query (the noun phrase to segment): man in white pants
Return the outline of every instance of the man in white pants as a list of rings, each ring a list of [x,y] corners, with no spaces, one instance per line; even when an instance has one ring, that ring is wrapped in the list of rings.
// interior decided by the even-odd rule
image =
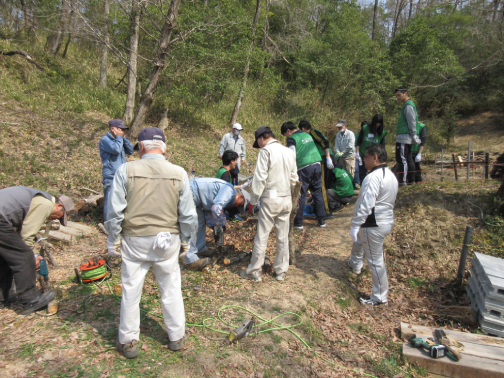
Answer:
[[[266,247],[271,228],[275,226],[277,242],[276,247],[276,255],[273,266],[277,280],[283,281],[289,266],[289,248],[288,243],[289,221],[292,205],[291,193],[298,179],[296,160],[296,156],[290,149],[283,146],[278,142],[270,128],[262,125],[255,132],[255,139],[254,148],[261,148],[258,157],[251,188],[250,213],[254,214],[253,210],[260,200],[260,208],[258,218],[257,232],[254,239],[254,246],[251,261],[247,269],[240,272],[240,277],[253,281],[262,281],[260,272],[264,264]]]
[[[135,149],[139,149],[140,160],[125,163],[119,167],[114,177],[107,212],[109,216],[105,226],[109,233],[107,248],[111,256],[119,255],[115,249],[121,243],[119,238],[122,233],[122,295],[119,332],[116,347],[127,358],[137,357],[139,353],[140,315],[139,307],[145,275],[152,266],[161,294],[161,304],[164,321],[170,342],[168,346],[170,350],[181,350],[185,337],[185,314],[181,288],[181,277],[178,259],[181,241],[188,242],[191,238],[195,238],[198,226],[197,217],[187,174],[182,168],[167,162],[164,156],[166,151],[165,138],[161,129],[149,127],[140,131]]]
[[[363,264],[363,256],[365,256],[372,274],[372,280],[373,290],[370,296],[358,298],[362,304],[373,305],[387,304],[388,286],[388,280],[383,253],[383,242],[386,236],[391,232],[394,221],[393,211],[398,190],[398,183],[396,177],[389,169],[386,164],[387,155],[385,150],[381,145],[373,144],[367,147],[364,157],[365,167],[369,172],[361,185],[361,189],[354,207],[354,215],[351,222],[350,234],[353,244],[351,256],[348,262],[354,273],[360,274]]]

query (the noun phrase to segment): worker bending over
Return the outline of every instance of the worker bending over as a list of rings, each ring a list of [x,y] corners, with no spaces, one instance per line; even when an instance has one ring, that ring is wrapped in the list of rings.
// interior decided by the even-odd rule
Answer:
[[[181,167],[169,163],[164,157],[166,150],[165,137],[161,129],[154,127],[148,127],[140,131],[135,149],[139,150],[140,160],[129,162],[119,167],[114,177],[108,209],[109,220],[104,224],[109,233],[107,246],[109,254],[113,256],[120,255],[115,249],[122,234],[121,248],[122,262],[121,276],[122,286],[122,296],[118,337],[116,347],[127,358],[133,358],[139,355],[140,313],[139,305],[145,277],[151,266],[160,289],[160,299],[164,322],[168,334],[170,350],[181,350],[185,339],[185,314],[181,288],[181,274],[178,260],[181,242],[195,238],[197,229],[197,217],[187,174]]]
[[[260,148],[251,188],[250,212],[253,213],[253,207],[260,201],[257,230],[254,240],[254,246],[250,264],[247,269],[240,272],[241,277],[254,281],[261,281],[260,272],[264,263],[267,243],[272,227],[275,226],[276,236],[276,255],[273,266],[277,280],[284,280],[289,264],[289,247],[288,242],[289,222],[292,205],[291,193],[298,179],[295,154],[289,149],[280,144],[269,127],[261,126],[255,132],[254,148]]]
[[[246,191],[237,190],[228,182],[214,178],[197,178],[188,181],[192,192],[193,202],[196,208],[198,225],[197,237],[192,239],[187,253],[184,258],[187,270],[200,270],[212,263],[211,255],[216,251],[209,253],[203,253],[209,249],[206,248],[206,226],[211,228],[216,227],[225,227],[227,222],[225,210],[231,210],[238,209],[242,214],[246,212],[245,208],[248,206],[250,198]]]
[[[324,202],[322,192],[322,175],[320,162],[321,158],[312,137],[306,132],[297,129],[293,122],[285,122],[281,127],[281,132],[287,139],[287,147],[293,151],[296,155],[297,173],[302,184],[299,200],[299,209],[294,220],[294,229],[303,229],[304,209],[308,190],[310,190],[313,197],[313,201],[316,215],[318,220],[319,227],[326,227],[327,214],[325,210]]]
[[[74,203],[69,197],[61,195],[56,198],[46,192],[29,187],[16,186],[0,190],[0,308],[4,307],[7,303],[9,292],[14,277],[16,285],[17,301],[21,306],[23,310],[21,314],[26,315],[46,306],[56,297],[56,291],[50,290],[42,294],[36,287],[36,272],[39,268],[42,256],[35,257],[32,250],[35,244],[36,235],[47,220],[60,219],[61,224],[67,226],[67,212],[69,216],[75,209]]]
[[[387,155],[385,149],[376,143],[367,147],[364,157],[364,163],[369,172],[362,184],[359,195],[354,207],[354,212],[351,224],[350,236],[353,242],[351,256],[348,262],[354,273],[360,274],[363,264],[363,256],[365,256],[372,274],[372,283],[373,289],[371,296],[358,298],[361,303],[369,305],[387,304],[388,286],[388,280],[383,253],[383,242],[386,236],[391,232],[394,221],[393,211],[398,190],[398,183],[396,177],[388,168],[386,164]]]
[[[332,184],[331,183],[331,188],[327,191],[327,195],[331,211],[339,211],[343,209],[351,200],[354,193],[354,188],[353,184],[352,177],[347,171],[343,169],[341,165],[336,164],[332,171],[334,175],[334,180]]]

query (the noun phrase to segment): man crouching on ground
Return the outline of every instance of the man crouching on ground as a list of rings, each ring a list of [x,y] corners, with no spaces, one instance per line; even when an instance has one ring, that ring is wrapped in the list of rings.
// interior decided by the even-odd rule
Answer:
[[[254,148],[261,148],[257,159],[257,163],[251,187],[251,205],[250,213],[253,214],[253,207],[260,201],[257,231],[254,240],[254,246],[251,261],[247,269],[240,272],[240,277],[254,281],[261,281],[260,272],[265,260],[265,252],[269,235],[273,225],[275,226],[277,242],[276,247],[276,255],[273,265],[277,280],[283,281],[289,266],[289,247],[288,243],[289,221],[292,205],[291,192],[297,182],[298,178],[295,154],[288,148],[281,145],[277,140],[269,127],[263,126],[256,129]]]
[[[139,150],[140,160],[126,163],[119,167],[114,177],[107,212],[109,219],[104,226],[109,232],[107,249],[112,256],[119,254],[114,250],[122,233],[122,243],[121,247],[122,263],[121,279],[123,288],[121,305],[119,333],[116,345],[119,351],[127,358],[137,357],[139,353],[140,315],[139,307],[145,275],[152,265],[160,290],[163,316],[169,339],[169,349],[173,351],[182,349],[185,332],[185,314],[181,288],[181,275],[178,260],[181,241],[187,241],[196,236],[197,226],[197,217],[187,174],[182,168],[167,162],[164,156],[166,151],[165,138],[161,129],[149,127],[140,131],[135,149]]]
[[[363,255],[365,255],[372,274],[372,282],[373,290],[371,296],[359,298],[360,303],[368,305],[376,305],[387,304],[388,286],[388,280],[383,253],[383,242],[386,236],[391,232],[394,221],[393,211],[398,190],[398,183],[395,176],[386,165],[386,150],[380,145],[374,144],[367,147],[364,157],[365,168],[370,171],[362,183],[358,198],[354,207],[354,215],[351,222],[350,236],[353,242],[351,257],[348,263],[354,273],[360,274],[363,264]]]

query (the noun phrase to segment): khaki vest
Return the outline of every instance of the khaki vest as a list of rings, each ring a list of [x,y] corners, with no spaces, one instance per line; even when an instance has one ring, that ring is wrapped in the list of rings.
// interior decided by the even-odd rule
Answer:
[[[184,169],[161,159],[142,159],[126,163],[127,175],[126,192],[127,207],[124,212],[124,219],[122,223],[122,234],[126,236],[152,236],[164,231],[179,233],[178,210],[179,196],[182,188]]]

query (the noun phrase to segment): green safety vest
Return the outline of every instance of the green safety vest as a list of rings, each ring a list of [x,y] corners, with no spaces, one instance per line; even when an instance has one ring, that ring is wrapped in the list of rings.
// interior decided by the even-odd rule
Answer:
[[[217,171],[216,178],[220,179],[224,173],[228,172],[228,170],[226,168],[222,167]],[[231,174],[228,176],[230,176],[229,181],[232,185],[233,184]]]
[[[353,178],[350,173],[343,169],[336,167],[332,170],[336,178],[335,182],[332,184],[331,189],[340,197],[346,197],[353,196],[354,193]]]
[[[321,144],[322,142],[321,140],[319,141],[316,133],[313,133],[313,136],[311,133],[308,135],[312,136],[318,151],[321,157],[324,158],[325,156],[325,151],[322,146]],[[329,145],[329,149],[330,155],[331,157],[333,154],[332,150]],[[320,133],[320,130],[312,129],[313,130],[319,131]]]
[[[304,132],[297,132],[293,134],[289,137],[295,140],[296,146],[296,160],[298,169],[306,165],[315,163],[321,161],[321,157],[319,152],[317,149],[313,139],[310,135]]]
[[[422,130],[426,125],[420,122],[417,122],[416,127],[416,135],[419,136]],[[411,149],[412,153],[414,154],[418,153],[420,145],[418,144],[412,144]]]
[[[415,111],[416,124],[418,124],[418,114],[415,105],[412,100],[407,100],[403,105],[401,109],[400,115],[398,119],[397,124],[396,135],[403,134],[410,134],[409,130],[408,125],[406,118],[404,114],[404,109],[406,105],[412,105]]]
[[[358,132],[354,134],[355,136],[355,144],[354,144],[356,148],[357,146],[357,142],[360,132]]]
[[[364,125],[363,128],[363,134],[362,143],[359,150],[359,154],[364,157],[366,149],[369,145],[376,144],[380,144],[386,134],[385,130],[382,131],[381,135],[379,135],[371,134],[371,130],[369,125]]]

